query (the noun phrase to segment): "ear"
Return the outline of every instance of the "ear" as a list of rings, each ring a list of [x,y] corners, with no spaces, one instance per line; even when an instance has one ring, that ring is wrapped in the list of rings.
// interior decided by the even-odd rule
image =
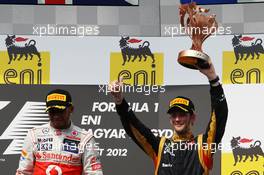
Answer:
[[[69,112],[72,113],[74,112],[74,106],[72,105],[73,106],[69,106]]]

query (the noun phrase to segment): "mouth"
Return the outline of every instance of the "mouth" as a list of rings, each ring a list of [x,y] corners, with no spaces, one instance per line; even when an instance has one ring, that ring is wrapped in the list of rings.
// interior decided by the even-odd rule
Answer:
[[[183,126],[185,124],[183,123],[174,123],[175,126]]]

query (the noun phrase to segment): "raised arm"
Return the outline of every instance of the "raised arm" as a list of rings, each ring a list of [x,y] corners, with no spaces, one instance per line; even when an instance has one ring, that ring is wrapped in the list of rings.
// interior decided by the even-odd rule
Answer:
[[[216,75],[215,70],[213,65],[211,64],[210,68],[208,69],[200,69],[201,72],[205,75],[206,75],[210,83],[210,87],[211,105],[211,117],[205,133],[204,134],[203,141],[209,143],[207,144],[214,143],[218,144],[220,143],[224,133],[228,114],[228,109],[227,104],[222,86],[219,82],[219,77]]]
[[[207,145],[206,149],[200,149],[199,154],[199,158],[200,156],[201,163],[205,169],[211,169],[213,164],[213,161],[212,156],[216,150],[216,146],[220,143],[224,133],[228,114],[228,109],[227,104],[223,90],[222,86],[219,82],[219,77],[216,75],[215,70],[213,65],[211,64],[209,68],[207,69],[200,69],[200,73],[201,72],[205,75],[206,75],[210,83],[211,108],[211,116],[208,125],[204,134],[199,136],[198,139],[198,143],[201,145],[205,143]]]
[[[161,137],[155,137],[151,130],[147,127],[137,118],[132,110],[124,98],[122,93],[122,89],[123,85],[122,80],[118,81],[116,81],[112,82],[109,86],[110,90],[116,104],[117,113],[119,114],[121,121],[122,124],[126,132],[141,149],[155,161],[157,159],[159,146],[160,138]]]

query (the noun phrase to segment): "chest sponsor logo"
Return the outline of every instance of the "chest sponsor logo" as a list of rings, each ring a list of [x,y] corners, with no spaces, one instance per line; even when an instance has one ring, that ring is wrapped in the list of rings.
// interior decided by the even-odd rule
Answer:
[[[37,150],[40,151],[51,151],[53,148],[53,138],[37,138],[37,143],[38,141],[37,146]]]
[[[37,146],[37,150],[40,151],[51,151],[53,148],[53,144],[51,143],[38,143]]]
[[[56,160],[65,162],[80,163],[80,157],[78,156],[74,156],[71,154],[60,154],[56,153],[44,152],[37,152],[36,155],[36,159],[39,160]]]
[[[63,141],[63,151],[69,152],[73,153],[78,154],[79,150],[78,148],[80,141],[67,139],[65,138]]]
[[[52,142],[53,142],[53,138],[37,138],[37,140],[39,143]]]
[[[172,167],[173,165],[169,163],[170,164],[162,163],[162,167],[166,168],[167,167]]]
[[[46,175],[54,175],[54,174],[58,175],[62,175],[62,170],[59,166],[55,165],[49,165],[46,170]]]

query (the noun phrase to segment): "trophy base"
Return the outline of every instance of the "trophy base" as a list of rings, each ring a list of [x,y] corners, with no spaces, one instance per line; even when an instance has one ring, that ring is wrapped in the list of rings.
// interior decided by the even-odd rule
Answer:
[[[183,66],[187,68],[194,69],[198,69],[198,67],[202,69],[210,68],[209,67],[211,62],[210,57],[206,54],[202,52],[195,50],[185,50],[180,52],[178,58],[178,62]]]

